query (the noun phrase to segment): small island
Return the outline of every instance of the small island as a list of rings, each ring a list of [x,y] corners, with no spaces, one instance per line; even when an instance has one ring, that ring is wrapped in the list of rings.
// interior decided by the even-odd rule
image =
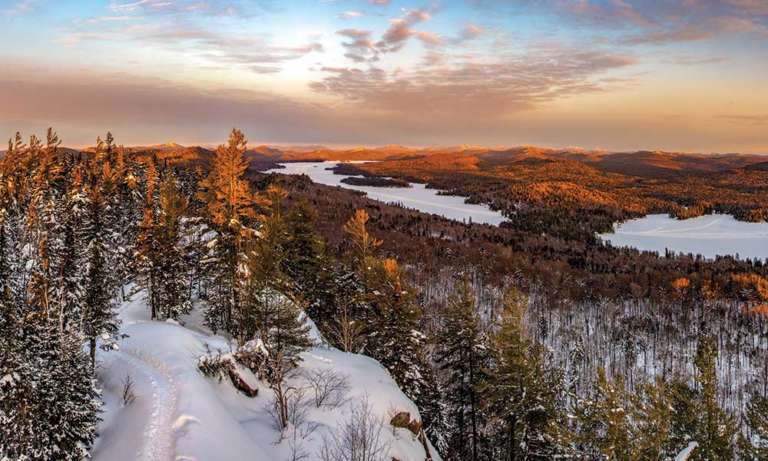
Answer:
[[[388,187],[410,188],[411,184],[405,181],[399,179],[380,177],[358,177],[350,177],[342,179],[341,182],[347,184],[357,186]]]

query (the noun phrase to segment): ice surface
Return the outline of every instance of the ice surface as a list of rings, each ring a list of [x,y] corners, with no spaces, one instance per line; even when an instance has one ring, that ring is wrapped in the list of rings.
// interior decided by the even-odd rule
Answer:
[[[679,220],[660,213],[625,222],[616,226],[614,233],[599,235],[604,241],[618,247],[631,247],[646,251],[652,251],[663,254],[666,248],[675,253],[698,254],[710,258],[729,255],[738,256],[743,259],[749,258],[768,259],[768,222],[752,223],[738,221],[730,215],[714,214],[683,220]]]
[[[325,162],[302,162],[281,164],[286,168],[270,170],[268,172],[293,175],[306,174],[316,183],[365,192],[369,198],[387,203],[396,203],[405,207],[463,222],[470,222],[497,225],[506,220],[502,214],[492,210],[487,205],[467,204],[464,197],[438,195],[438,190],[426,188],[424,184],[413,183],[411,187],[384,187],[360,186],[341,183],[342,179],[352,177],[348,175],[337,175],[328,169],[335,166],[340,162],[327,161]]]

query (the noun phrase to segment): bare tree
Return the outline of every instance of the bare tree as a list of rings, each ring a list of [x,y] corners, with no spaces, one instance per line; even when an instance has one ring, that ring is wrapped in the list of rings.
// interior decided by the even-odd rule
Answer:
[[[128,373],[123,381],[123,387],[122,396],[123,406],[127,406],[133,403],[136,397],[134,389],[135,387],[133,379]]]
[[[340,373],[332,368],[324,368],[320,369],[306,370],[303,374],[311,389],[314,393],[314,403],[317,408],[324,406],[332,408],[336,408],[344,402],[350,387],[348,376]]]
[[[361,351],[365,343],[364,330],[362,322],[356,321],[352,313],[353,300],[339,299],[337,316],[332,326],[331,335],[332,337],[343,351],[348,352],[357,353]]]
[[[322,461],[384,461],[388,459],[389,444],[383,440],[384,428],[384,423],[381,417],[374,415],[372,408],[367,396],[364,396],[359,403],[353,405],[347,420],[340,425],[335,432],[324,437],[318,456]]]

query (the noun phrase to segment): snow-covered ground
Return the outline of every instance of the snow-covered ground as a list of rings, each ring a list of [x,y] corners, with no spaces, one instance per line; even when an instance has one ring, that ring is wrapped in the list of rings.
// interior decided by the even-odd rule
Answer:
[[[121,306],[122,333],[128,336],[120,341],[120,351],[100,352],[98,376],[103,388],[105,407],[93,456],[95,461],[151,460],[158,461],[291,460],[292,444],[308,455],[307,460],[315,460],[323,437],[345,420],[353,406],[366,396],[374,413],[385,420],[382,436],[389,445],[388,460],[392,457],[405,461],[422,461],[427,457],[422,444],[406,429],[395,429],[388,424],[393,412],[406,411],[418,419],[418,409],[399,389],[386,370],[377,361],[365,356],[345,353],[320,343],[303,354],[302,370],[330,368],[349,377],[350,388],[348,400],[336,408],[318,408],[308,404],[307,422],[296,442],[290,437],[281,441],[266,409],[273,393],[251,373],[249,382],[260,389],[257,398],[249,398],[236,391],[228,380],[219,381],[205,376],[197,370],[197,360],[202,355],[217,351],[230,352],[229,342],[224,337],[207,334],[205,328],[195,324],[195,315],[187,318],[189,329],[175,322],[150,321],[144,293],[140,292]],[[127,375],[134,383],[135,401],[123,406],[122,392]],[[298,376],[289,382],[294,386],[306,386]],[[320,338],[314,329],[313,337]]]
[[[615,227],[614,233],[599,235],[604,241],[619,247],[631,247],[646,251],[653,251],[662,254],[668,248],[671,252],[700,254],[708,258],[727,255],[738,256],[743,259],[748,258],[768,259],[768,223],[751,223],[738,221],[730,215],[709,215],[683,220],[679,220],[660,213],[625,222]]]
[[[412,183],[410,188],[404,187],[380,187],[351,185],[340,182],[345,178],[353,177],[348,175],[337,175],[329,170],[339,163],[334,161],[324,162],[302,162],[282,164],[285,168],[266,171],[276,173],[293,175],[306,174],[316,183],[333,186],[338,186],[349,189],[365,192],[369,198],[387,203],[396,203],[405,207],[463,222],[470,222],[497,225],[506,220],[502,214],[492,210],[486,205],[471,204],[465,203],[465,197],[439,195],[438,190],[426,188],[424,184]]]

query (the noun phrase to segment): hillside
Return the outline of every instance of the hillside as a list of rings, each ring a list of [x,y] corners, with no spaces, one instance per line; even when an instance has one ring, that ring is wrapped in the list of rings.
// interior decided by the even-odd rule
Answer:
[[[341,352],[324,342],[314,325],[310,323],[315,346],[303,353],[301,365],[291,379],[291,386],[305,389],[300,405],[306,413],[295,419],[296,426],[284,434],[275,429],[269,412],[271,390],[244,366],[238,371],[260,394],[254,399],[241,394],[228,380],[204,377],[198,370],[198,358],[215,351],[232,352],[234,346],[226,338],[212,334],[200,321],[199,311],[183,317],[178,321],[159,322],[150,320],[145,291],[137,291],[119,309],[122,339],[118,350],[101,353],[98,376],[106,403],[93,453],[94,461],[171,460],[183,459],[233,461],[241,460],[246,453],[254,459],[273,460],[293,459],[297,456],[316,456],[324,440],[343,424],[358,403],[366,398],[374,415],[382,415],[384,428],[381,432],[381,444],[389,448],[388,455],[404,461],[440,460],[433,450],[428,457],[422,444],[407,428],[393,428],[388,421],[398,412],[408,412],[414,420],[419,420],[418,409],[401,391],[381,365],[369,357]],[[312,391],[304,375],[325,370],[348,378],[348,388],[344,389],[338,404],[315,408]],[[133,400],[126,404],[123,397],[127,378],[133,382]]]

